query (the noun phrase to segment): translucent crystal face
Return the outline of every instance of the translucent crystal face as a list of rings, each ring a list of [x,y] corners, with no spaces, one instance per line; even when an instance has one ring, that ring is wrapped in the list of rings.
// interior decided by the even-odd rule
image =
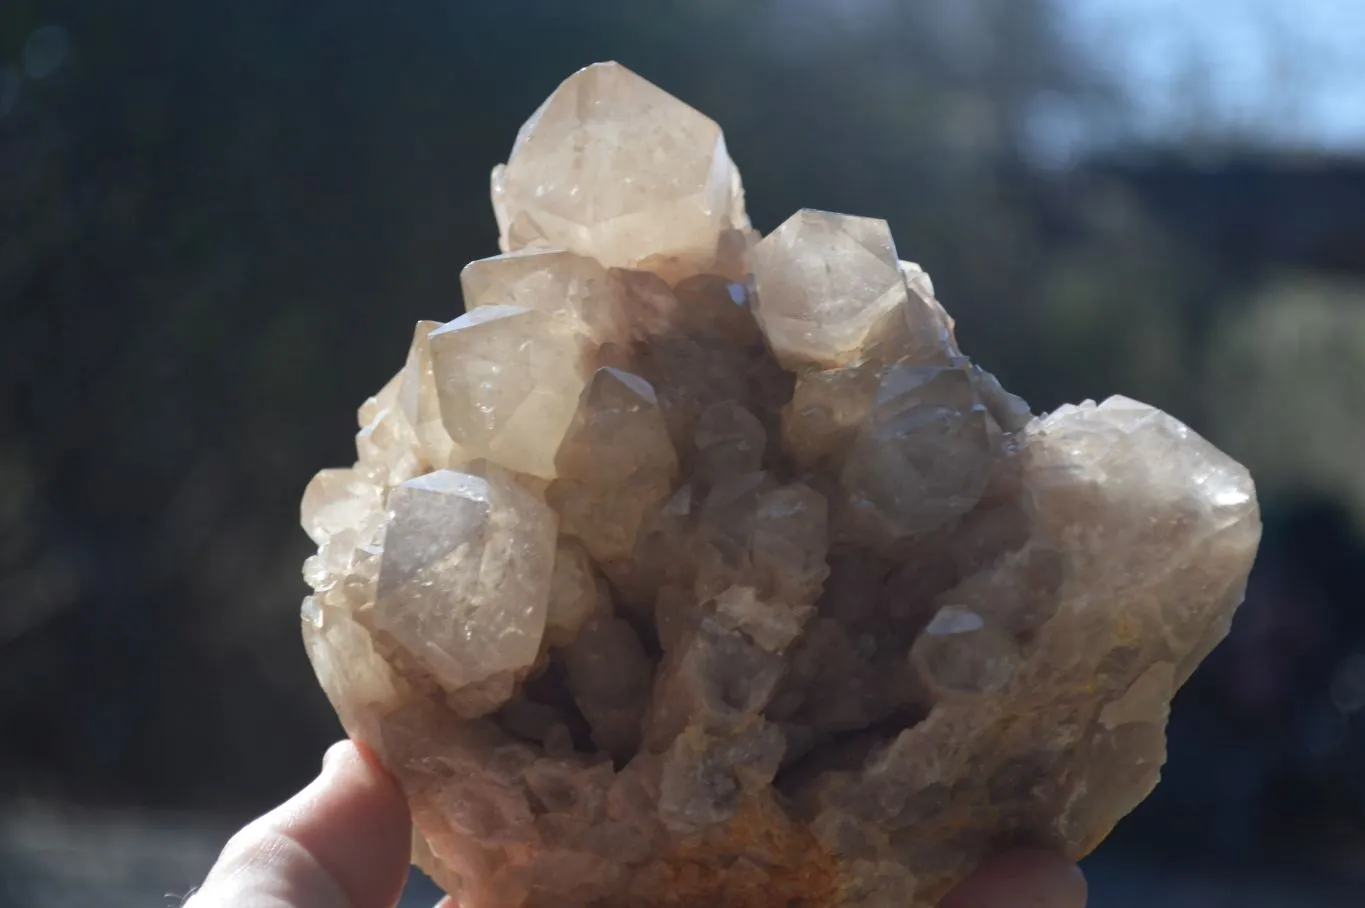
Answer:
[[[461,273],[461,285],[467,311],[491,305],[522,307],[558,317],[575,328],[589,334],[597,343],[622,342],[628,337],[627,310],[608,277],[607,269],[594,259],[561,250],[525,250],[470,262]]]
[[[554,477],[554,457],[572,417],[578,397],[585,383],[584,345],[581,339],[542,311],[505,306],[490,306],[474,310],[428,334],[442,424],[456,445],[473,457],[486,457],[512,470],[546,478]]]
[[[593,65],[568,78],[520,130],[507,163],[494,173],[494,197],[505,250],[560,247],[596,259],[608,266],[633,267],[653,258],[680,256],[703,261],[714,257],[724,230],[746,227],[738,178],[718,124],[616,63]]]
[[[857,362],[891,331],[896,320],[903,320],[910,300],[886,221],[805,209],[795,214],[755,247],[751,262],[758,294],[756,313],[776,357],[785,368],[795,369],[805,365],[834,368]]]
[[[501,471],[491,471],[488,479],[445,470],[406,481],[389,495],[390,516],[373,608],[367,618],[375,632],[387,635],[448,690],[460,693],[504,674],[520,671],[537,657],[544,634],[555,562],[556,517],[550,509]],[[502,703],[490,697],[483,703],[460,711],[480,716]]]
[[[891,533],[910,535],[931,531],[972,510],[985,491],[996,457],[985,410],[965,369],[899,365],[886,368],[851,448],[840,479],[852,495],[854,507],[888,524]]]
[[[350,734],[369,743],[405,788],[417,828],[413,858],[465,905],[489,906],[928,908],[1001,842],[1025,840],[1081,856],[1157,783],[1170,698],[1228,629],[1260,538],[1255,489],[1244,469],[1170,416],[1124,397],[1063,407],[1041,418],[962,353],[927,273],[898,257],[885,221],[803,210],[762,239],[747,228],[737,176],[715,123],[619,66],[605,64],[574,74],[528,122],[493,187],[505,253],[471,263],[461,275],[467,313],[449,322],[419,322],[404,366],[360,411],[355,467],[321,471],[305,491],[300,519],[319,550],[305,564],[304,638],[320,681]]]
[[[355,469],[326,469],[319,472],[308,485],[301,504],[301,524],[312,540],[319,545],[325,545],[334,537],[349,533],[359,534],[351,547],[359,546],[363,528],[373,522],[380,503],[381,490]]]
[[[559,477],[547,494],[561,515],[565,531],[577,538],[600,563],[611,563],[630,559],[642,523],[649,511],[668,495],[678,472],[677,460],[657,397],[651,386],[640,377],[607,366],[597,371],[579,401],[572,423],[558,452],[555,465]]]

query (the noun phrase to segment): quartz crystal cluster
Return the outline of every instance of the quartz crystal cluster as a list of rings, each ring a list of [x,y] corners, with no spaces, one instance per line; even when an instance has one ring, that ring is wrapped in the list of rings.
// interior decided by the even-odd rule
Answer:
[[[319,548],[305,566],[304,638],[317,675],[349,734],[369,744],[403,785],[415,818],[414,860],[468,908],[531,906],[929,906],[992,851],[1023,843],[1084,855],[1158,782],[1170,698],[1230,627],[1261,532],[1253,484],[1244,469],[1164,412],[1122,397],[1037,415],[963,354],[927,274],[899,258],[885,221],[806,209],[763,238],[749,226],[739,177],[717,124],[619,65],[601,64],[571,75],[527,122],[491,183],[503,254],[470,263],[461,275],[465,313],[449,322],[418,322],[402,370],[359,410],[358,463],[318,473],[302,499],[303,525]]]

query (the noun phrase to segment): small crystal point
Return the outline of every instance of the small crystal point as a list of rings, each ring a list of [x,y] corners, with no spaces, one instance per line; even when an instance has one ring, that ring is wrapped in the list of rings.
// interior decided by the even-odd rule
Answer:
[[[429,339],[430,333],[441,327],[439,322],[424,320],[417,323],[395,402],[399,411],[414,431],[423,459],[433,468],[438,469],[455,466],[469,459],[451,438],[442,421],[439,398],[437,392]]]
[[[383,410],[392,408],[396,404],[404,373],[400,370],[374,395],[368,398],[357,410],[357,428],[362,429],[371,424]]]
[[[916,640],[912,648],[911,657],[928,685],[940,696],[949,697],[957,693],[983,694],[998,691],[1007,684],[1022,661],[1018,646],[1010,634],[988,625],[975,613],[965,610],[951,611],[946,608],[940,611]]]
[[[792,398],[782,411],[781,420],[783,442],[786,449],[802,468],[838,467],[851,446],[859,428],[867,416],[877,391],[878,375],[875,367],[859,366],[804,372],[797,378]]]
[[[737,172],[728,156],[721,131],[716,123],[617,63],[589,65],[566,80],[521,129],[506,165],[494,173],[494,194],[506,250],[561,247],[593,258],[609,266],[630,267],[661,260],[697,270],[712,261],[726,229],[748,226]]]
[[[649,701],[649,688],[654,666],[631,625],[622,619],[599,614],[584,625],[567,653],[567,672],[569,689],[592,729],[593,738],[599,747],[623,762],[633,755],[640,742],[642,720]]]
[[[713,338],[741,347],[753,348],[763,341],[750,306],[750,295],[743,284],[712,274],[702,274],[685,279],[672,288],[678,301],[674,320],[676,329],[694,337]]]
[[[765,449],[765,431],[761,423],[751,412],[735,401],[725,401],[713,405],[702,412],[695,429],[696,452],[694,470],[702,481],[711,483],[735,474],[753,473],[760,470]]]
[[[860,429],[840,478],[858,515],[877,522],[892,539],[930,531],[971,510],[984,494],[995,458],[985,410],[976,395],[966,369],[937,367],[895,366],[883,376],[866,423]]]
[[[359,531],[368,525],[382,521],[382,490],[359,471],[351,468],[336,468],[321,470],[307,486],[301,504],[301,524],[315,544],[324,545],[334,536],[342,533]]]
[[[400,707],[411,692],[405,681],[376,650],[371,635],[344,610],[323,605],[311,596],[304,599],[301,609],[302,631],[307,653],[322,687],[348,734],[363,740],[377,740],[380,733],[380,717]]]
[[[357,469],[370,476],[383,487],[389,488],[422,473],[426,467],[417,448],[415,431],[398,409],[385,409],[356,435]]]
[[[669,495],[679,466],[654,389],[641,377],[609,367],[597,370],[574,409],[571,423],[556,456],[555,467],[560,478],[551,488],[548,495],[563,517],[562,531],[581,540],[593,557],[602,563],[626,560],[634,549],[637,533],[648,511]]]
[[[595,343],[620,343],[627,339],[626,311],[619,296],[607,278],[607,270],[595,260],[563,250],[547,249],[530,249],[472,261],[461,272],[461,283],[466,311],[492,305],[521,307],[560,317],[589,334]]]
[[[805,209],[792,216],[756,246],[751,259],[757,291],[756,314],[776,358],[789,370],[811,365],[821,368],[844,366],[857,361],[883,339],[908,304],[908,292],[886,221]]]
[[[583,625],[596,614],[610,610],[610,602],[597,578],[591,560],[582,545],[569,538],[560,537],[556,553],[546,623],[546,641],[552,645],[563,646],[573,643]]]

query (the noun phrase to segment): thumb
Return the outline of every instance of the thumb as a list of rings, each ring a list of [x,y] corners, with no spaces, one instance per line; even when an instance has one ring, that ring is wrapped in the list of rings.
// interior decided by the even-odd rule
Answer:
[[[185,908],[390,908],[397,902],[407,873],[411,838],[409,814],[403,794],[370,752],[348,741],[333,746],[327,753],[320,776],[283,805],[247,825],[230,839],[200,890],[186,903]]]

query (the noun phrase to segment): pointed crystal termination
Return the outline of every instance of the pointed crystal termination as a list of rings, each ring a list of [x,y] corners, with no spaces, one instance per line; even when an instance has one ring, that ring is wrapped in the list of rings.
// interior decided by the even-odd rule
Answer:
[[[720,128],[715,122],[616,63],[590,65],[567,79],[520,130],[507,163],[494,171],[494,200],[505,252],[537,247],[567,249],[615,267],[662,266],[674,277],[696,272],[712,263],[726,231],[748,228],[738,172],[729,158]]]
[[[356,470],[347,467],[320,470],[306,488],[301,504],[301,524],[312,540],[321,546],[338,534],[358,531],[372,523],[377,530],[383,521],[380,489]]]
[[[585,624],[567,652],[566,667],[569,688],[575,701],[591,728],[594,743],[617,760],[627,761],[639,747],[643,717],[649,703],[650,684],[654,666],[630,623],[604,614],[596,616]]]
[[[362,740],[376,740],[380,731],[380,717],[400,707],[412,695],[405,681],[376,650],[371,635],[345,610],[324,605],[311,596],[305,599],[301,611],[303,635],[307,652],[322,687],[348,734]]]
[[[469,262],[460,275],[466,311],[492,305],[520,307],[560,317],[589,335],[597,344],[626,342],[628,333],[627,313],[619,296],[608,281],[607,270],[593,259],[562,250],[530,249]]]
[[[857,362],[894,330],[895,320],[905,318],[909,296],[886,221],[805,209],[786,221],[754,248],[752,263],[758,295],[756,314],[779,362],[787,369],[843,367]]]
[[[845,456],[871,407],[877,391],[878,379],[876,366],[861,365],[802,373],[796,382],[793,395],[781,416],[783,445],[799,465],[806,469],[837,468]]]
[[[452,440],[472,457],[483,457],[512,470],[548,479],[555,477],[554,457],[573,414],[577,398],[584,385],[584,343],[543,312],[508,306],[481,307],[429,333],[435,381],[443,423]]]
[[[620,562],[630,557],[644,516],[668,495],[678,471],[677,459],[653,388],[643,378],[611,368],[598,369],[577,405],[573,421],[556,456],[555,467],[560,478],[550,487],[549,498],[562,516],[561,531],[580,540],[594,559],[602,563]]]
[[[611,613],[610,597],[601,581],[597,578],[593,564],[582,545],[569,538],[560,537],[556,554],[546,621],[546,642],[554,646],[567,646],[574,641],[583,625],[596,615]]]
[[[757,317],[780,363],[799,373],[793,399],[783,412],[784,444],[804,468],[839,466],[872,405],[881,371],[892,363],[947,366],[961,357],[952,338],[952,323],[932,295],[932,283],[919,267],[898,260],[886,221],[808,210],[797,213],[756,246],[752,257],[755,282],[758,290]]]
[[[357,410],[357,428],[362,429],[371,424],[382,411],[393,407],[397,402],[404,372],[399,371],[374,395],[368,398]]]
[[[758,472],[761,468],[766,442],[764,427],[752,413],[735,401],[725,401],[709,407],[702,413],[696,425],[694,435],[696,450],[694,472],[704,483],[711,484],[732,475]]]
[[[383,488],[390,488],[425,471],[425,464],[418,446],[414,428],[396,404],[379,409],[372,419],[356,434],[357,469]]]
[[[311,661],[348,734],[368,743],[403,786],[414,820],[413,860],[462,903],[489,908],[769,908],[774,905],[929,908],[1003,842],[1031,841],[1079,858],[1157,783],[1171,698],[1228,630],[1260,538],[1255,491],[1246,471],[1170,416],[1125,398],[1063,407],[1042,418],[962,353],[928,274],[898,256],[884,221],[802,210],[763,240],[745,224],[740,183],[715,123],[614,64],[574,74],[527,123],[493,185],[504,254],[471,263],[461,275],[467,313],[449,324],[418,323],[404,368],[360,408],[355,467],[321,472],[306,489],[300,517],[319,550],[304,563],[303,635]]]
[[[422,457],[434,470],[457,466],[471,459],[453,442],[442,421],[429,339],[431,332],[440,328],[440,322],[425,320],[417,323],[395,400],[397,407],[414,431]]]
[[[854,533],[868,543],[880,537],[892,540],[933,530],[973,509],[984,493],[995,459],[985,408],[978,400],[966,369],[900,365],[888,369],[881,379],[868,419],[857,435],[840,479],[849,494],[853,521],[864,528]],[[880,528],[868,536],[866,528],[874,523]]]
[[[508,477],[491,470],[488,479],[444,470],[405,482],[390,497],[391,513],[374,607],[367,619],[375,631],[388,637],[451,694],[506,673],[525,674],[537,658],[544,632],[554,564],[556,523],[553,512]],[[489,702],[474,714],[490,711],[499,703]]]

